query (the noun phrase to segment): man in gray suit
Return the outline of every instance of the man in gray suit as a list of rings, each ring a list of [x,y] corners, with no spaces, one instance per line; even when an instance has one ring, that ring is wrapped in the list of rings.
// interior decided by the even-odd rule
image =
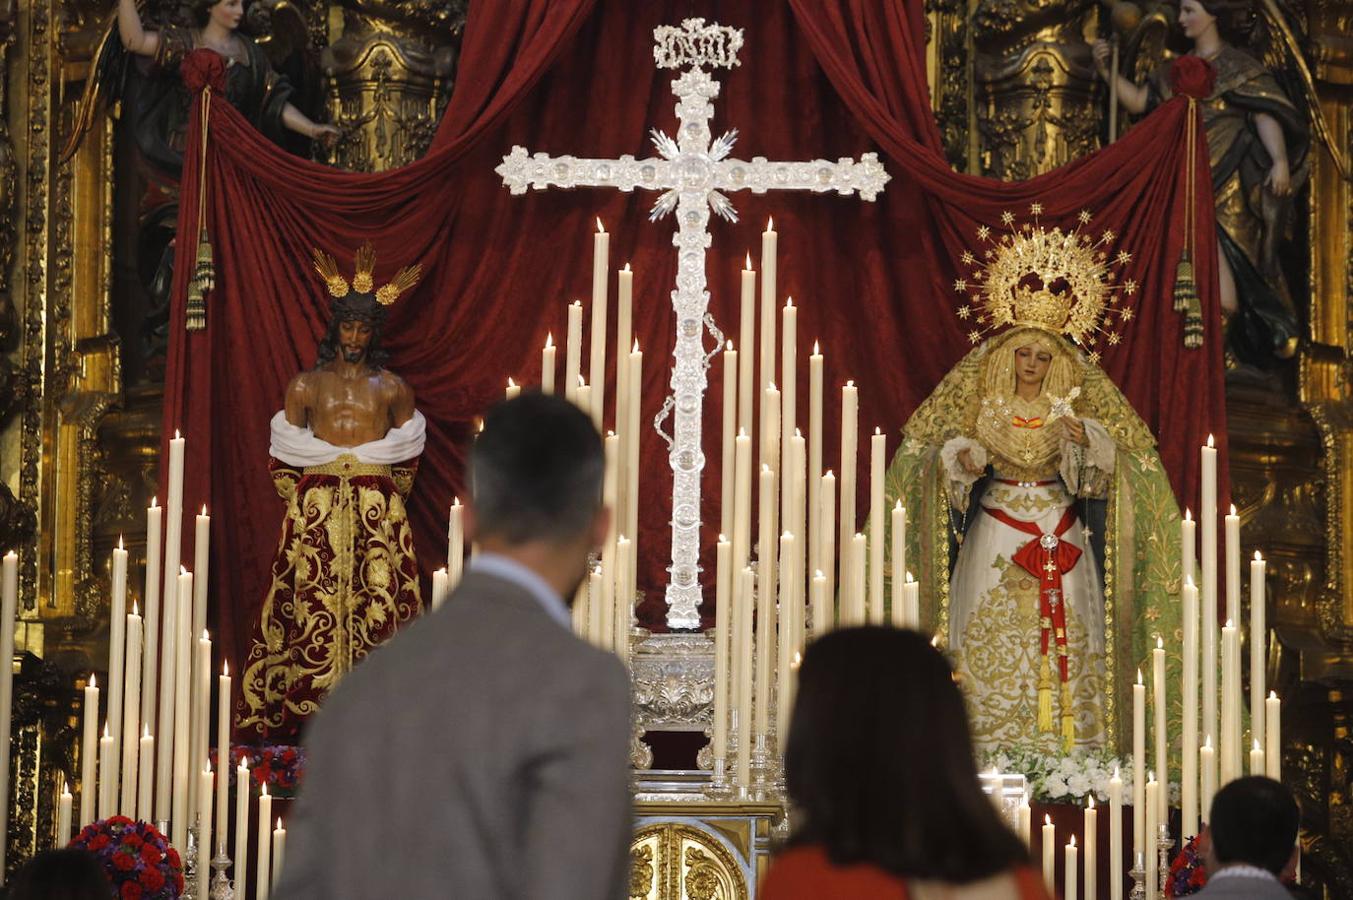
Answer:
[[[628,776],[629,683],[619,660],[572,635],[567,605],[585,574],[588,553],[604,540],[611,513],[602,505],[603,445],[589,418],[569,402],[551,396],[525,394],[490,411],[471,454],[471,500],[466,509],[466,529],[480,548],[463,581],[441,609],[424,617],[374,653],[344,680],[311,723],[307,739],[309,756],[276,898],[282,900],[465,898],[469,900],[618,900],[626,895],[631,812]]]
[[[1234,780],[1218,791],[1213,800],[1209,824],[1210,842],[1204,857],[1209,876],[1206,886],[1195,896],[1201,899],[1252,900],[1293,900],[1278,878],[1295,860],[1295,847],[1300,813],[1291,793],[1279,782],[1258,775]]]

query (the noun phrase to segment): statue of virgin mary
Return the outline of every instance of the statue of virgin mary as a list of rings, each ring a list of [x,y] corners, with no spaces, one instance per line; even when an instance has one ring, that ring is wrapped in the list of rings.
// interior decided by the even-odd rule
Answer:
[[[1179,510],[1150,431],[1115,385],[1077,342],[1098,326],[1113,289],[1100,262],[1096,278],[1076,277],[1061,268],[1076,264],[1048,248],[1066,245],[1066,235],[1038,227],[1007,235],[980,288],[985,320],[1001,329],[962,359],[905,424],[904,441],[887,472],[887,505],[900,500],[909,512],[907,566],[922,584],[922,626],[934,630],[951,651],[970,706],[975,742],[984,751],[1019,748],[1061,751],[1119,746],[1130,737],[1130,686],[1159,634],[1178,647]],[[1021,270],[1001,271],[1004,256],[1019,261]]]

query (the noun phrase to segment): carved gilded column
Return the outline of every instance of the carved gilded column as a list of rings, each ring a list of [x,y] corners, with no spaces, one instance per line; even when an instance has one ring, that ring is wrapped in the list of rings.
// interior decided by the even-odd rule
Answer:
[[[981,174],[1005,180],[1023,180],[1065,164],[1096,149],[1102,105],[1099,101],[1090,48],[1083,35],[1094,3],[1089,0],[979,0],[972,14],[974,88]]]
[[[468,0],[448,0],[432,4],[406,0],[381,3],[368,0],[354,0],[343,5],[342,36],[331,44],[322,55],[332,121],[345,133],[333,152],[334,162],[342,168],[360,171],[381,171],[413,162],[428,149],[450,92]]]

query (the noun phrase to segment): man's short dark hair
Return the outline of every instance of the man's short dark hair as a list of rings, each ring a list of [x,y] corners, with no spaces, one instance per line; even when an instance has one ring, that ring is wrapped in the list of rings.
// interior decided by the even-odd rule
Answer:
[[[1299,809],[1290,791],[1276,780],[1260,776],[1249,776],[1234,780],[1218,791],[1213,800],[1209,824],[1213,851],[1220,864],[1243,863],[1259,867],[1277,874],[1283,870],[1291,856],[1296,840],[1299,823]]]
[[[496,536],[513,545],[540,539],[562,542],[576,538],[590,527],[601,505],[605,461],[602,440],[590,418],[573,403],[551,395],[529,392],[494,407],[488,414],[472,449],[470,484],[480,534]]]

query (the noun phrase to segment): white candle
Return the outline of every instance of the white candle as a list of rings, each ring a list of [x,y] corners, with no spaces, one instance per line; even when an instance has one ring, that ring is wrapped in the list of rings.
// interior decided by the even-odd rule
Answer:
[[[1265,761],[1265,753],[1260,742],[1257,738],[1253,740],[1249,756],[1249,764],[1250,762],[1249,774],[1253,776],[1265,776],[1267,771]]]
[[[1133,687],[1133,782],[1132,786],[1133,800],[1133,854],[1146,852],[1145,824],[1146,820],[1144,809],[1145,797],[1146,728],[1145,723],[1145,706],[1146,692],[1140,668],[1137,673],[1137,680]]]
[[[133,610],[126,615],[126,647],[121,739],[118,743],[121,759],[121,783],[119,811],[130,819],[136,817],[138,739],[140,732],[141,676],[143,633],[143,621],[135,604]]]
[[[262,787],[258,803],[258,832],[256,848],[257,869],[255,895],[256,900],[267,900],[271,887],[271,863],[270,859],[271,843],[266,824],[272,819],[271,812],[272,799],[265,783]]]
[[[781,410],[779,389],[772,382],[763,393],[763,419],[764,431],[762,437],[763,463],[770,466],[779,478],[781,474],[780,446],[781,442],[780,416]],[[774,515],[778,522],[778,503]]]
[[[1045,822],[1042,828],[1041,839],[1042,861],[1042,872],[1046,888],[1050,895],[1055,894],[1055,827],[1051,822],[1050,816],[1045,815]]]
[[[730,339],[723,353],[722,377],[723,383],[722,435],[720,479],[721,487],[721,535],[732,535],[734,530],[736,480],[735,469],[737,401],[738,353]]]
[[[780,536],[780,572],[778,602],[776,610],[777,633],[776,702],[776,731],[779,751],[783,754],[787,742],[790,713],[791,669],[795,647],[793,636],[793,614],[791,610],[793,602],[793,560],[795,552],[795,536],[787,532]]]
[[[613,644],[615,651],[622,661],[629,665],[629,642],[634,592],[630,577],[630,568],[629,563],[631,542],[625,535],[619,535],[616,542],[614,569],[613,624],[614,629]]]
[[[222,773],[222,777],[217,779],[215,807],[217,840],[224,847],[226,840],[228,808],[228,792],[231,727],[230,711],[232,681],[228,668],[228,663],[223,661],[221,674],[218,678],[217,730],[217,771]]]
[[[1265,734],[1265,704],[1267,647],[1266,604],[1266,564],[1261,554],[1257,550],[1250,564],[1250,621],[1249,625],[1250,661],[1250,698],[1251,732],[1256,740],[1261,740]]]
[[[768,219],[767,227],[762,237],[761,266],[762,275],[760,305],[760,371],[759,390],[763,392],[774,380],[776,336],[776,326],[774,314],[774,304],[776,292],[777,258],[777,248],[778,236],[774,229],[773,219]]]
[[[811,582],[810,593],[811,627],[814,637],[824,634],[830,620],[830,609],[826,592],[826,586],[827,582],[825,574],[820,569],[815,571]]]
[[[735,441],[735,493],[735,505],[734,528],[732,534],[732,552],[731,563],[735,579],[748,561],[750,553],[751,483],[751,467],[752,439],[741,429]]]
[[[738,589],[736,603],[737,657],[742,661],[738,666],[736,707],[737,739],[737,753],[736,782],[744,790],[750,786],[750,765],[752,748],[753,694],[752,659],[753,650],[752,627],[752,608],[755,585],[755,576],[751,567],[744,567],[738,574]]]
[[[17,553],[8,551],[0,564],[0,798],[6,798],[0,805],[0,834],[8,835],[9,809],[9,767],[12,727],[13,669],[12,665],[17,612]],[[0,842],[0,857],[0,885],[4,882],[7,840]]]
[[[808,571],[814,571],[828,567],[819,556],[822,548],[821,486],[823,441],[823,357],[816,341],[809,359],[809,413],[807,490],[807,528]]]
[[[758,392],[754,385],[754,370],[756,341],[755,304],[756,274],[751,265],[750,253],[747,253],[745,268],[741,271],[740,321],[739,342],[743,349],[738,368],[738,428],[750,435],[753,429],[755,396]]]
[[[781,528],[795,535],[794,550],[791,571],[791,607],[793,614],[791,633],[796,651],[803,647],[806,613],[805,603],[807,575],[806,517],[807,497],[806,472],[806,441],[800,432],[796,430],[790,441],[792,466],[789,475],[793,487],[790,493],[791,505],[786,512],[787,520]]]
[[[919,585],[908,570],[904,576],[904,588],[903,597],[904,609],[903,614],[905,627],[916,628],[921,628],[919,608]]]
[[[513,378],[509,376],[506,383],[504,400],[509,401],[519,396],[521,392],[521,386],[517,384]]]
[[[589,322],[590,334],[590,360],[588,372],[588,381],[592,387],[591,408],[592,418],[598,429],[602,429],[606,389],[606,354],[608,311],[608,277],[609,235],[598,218],[597,232],[594,236],[593,271],[591,313]]]
[[[431,601],[431,609],[435,610],[440,608],[450,594],[450,583],[447,569],[443,567],[434,571],[432,578]]]
[[[282,820],[279,816],[276,821],[276,825],[272,835],[272,887],[275,889],[282,870],[285,851],[286,831],[282,824]]]
[[[587,616],[587,639],[599,647],[607,647],[606,638],[603,632],[604,613],[602,608],[604,601],[603,573],[600,565],[596,565],[588,577]]]
[[[194,760],[207,760],[209,744],[211,679],[212,642],[207,631],[203,630],[197,642],[193,670],[195,679],[190,706],[195,735],[190,757]],[[200,817],[205,817],[211,808],[211,798],[200,794],[201,777],[193,779],[194,787],[190,795],[190,825]]]
[[[1154,768],[1160,775],[1162,784],[1168,784],[1167,734],[1166,730],[1167,712],[1167,704],[1165,674],[1165,652],[1162,639],[1158,635],[1156,647],[1152,652],[1153,694],[1152,698],[1154,751]],[[1157,821],[1164,822],[1168,820],[1167,815],[1168,792],[1161,789],[1158,800]]]
[[[915,628],[917,623],[908,620],[904,606],[904,587],[906,582],[903,576],[905,569],[905,533],[906,511],[899,499],[891,511],[890,530],[891,543],[890,550],[891,592],[891,624],[895,627]]]
[[[237,896],[243,897],[247,891],[249,818],[250,774],[247,762],[242,759],[236,769],[236,817],[233,862],[233,882]]]
[[[143,724],[143,729],[139,744],[136,818],[142,821],[150,821],[153,815],[152,802],[152,794],[154,782],[155,739],[150,733],[148,724]]]
[[[616,371],[617,394],[616,413],[618,426],[620,417],[629,411],[623,406],[620,398],[622,393],[627,397],[630,390],[629,377],[625,356],[634,339],[632,318],[633,274],[629,262],[617,272],[618,302],[617,309]]]
[[[1122,803],[1123,787],[1120,773],[1117,766],[1108,786],[1109,804],[1109,868],[1110,900],[1122,900],[1122,892],[1124,873],[1122,838]]]
[[[1031,807],[1029,801],[1029,795],[1027,789],[1020,800],[1017,810],[1018,814],[1018,833],[1027,848],[1031,848]]]
[[[464,561],[464,508],[458,497],[454,497],[449,511],[448,530],[448,555],[447,560],[448,592],[457,586],[462,576]]]
[[[576,403],[579,383],[581,378],[582,306],[580,301],[576,301],[567,308],[567,325],[565,355],[565,375],[564,386],[566,398]]]
[[[1097,900],[1097,823],[1098,813],[1092,792],[1088,797],[1087,807],[1084,812],[1083,870],[1084,878],[1084,900]]]
[[[213,772],[208,762],[199,773],[197,793],[199,804],[196,820],[198,826],[197,857],[201,861],[196,867],[197,881],[197,897],[208,898],[211,872],[210,861],[212,854],[212,801],[214,789]]]
[[[819,531],[820,547],[818,552],[819,568],[825,579],[826,616],[819,622],[815,621],[816,634],[820,636],[832,627],[836,619],[836,574],[837,570],[836,549],[836,480],[833,472],[829,470],[821,477],[819,490],[820,510],[820,526]]]
[[[720,535],[716,550],[715,649],[715,685],[712,733],[712,750],[716,771],[722,768],[726,761],[727,753],[727,731],[730,702],[729,666],[732,593],[732,544],[724,535]]]
[[[168,473],[168,493],[166,513],[163,575],[159,718],[156,775],[156,815],[158,820],[171,820],[173,761],[175,738],[175,693],[178,659],[177,637],[180,630],[190,634],[191,622],[179,622],[177,593],[180,563],[183,510],[183,472],[185,441],[177,432],[170,442],[170,461]],[[166,835],[174,845],[184,845],[172,835]]]
[[[120,535],[118,545],[112,550],[108,671],[108,720],[111,725],[115,765],[100,775],[101,782],[107,780],[111,788],[113,805],[115,810],[120,800],[120,773],[122,756],[119,747],[123,718],[123,708],[125,692],[126,616],[126,591],[128,555]],[[5,661],[11,657],[0,656]]]
[[[114,742],[108,721],[106,721],[99,742],[98,805],[97,813],[100,820],[111,817],[116,811],[116,774],[117,767]]]
[[[1185,840],[1198,834],[1199,811],[1198,802],[1198,657],[1199,650],[1198,631],[1198,591],[1191,580],[1186,580],[1182,589],[1182,626],[1183,648],[1181,687],[1182,695],[1181,748],[1181,827]]]
[[[637,557],[639,541],[638,516],[639,500],[639,467],[640,451],[643,429],[641,425],[643,390],[643,354],[636,339],[629,355],[629,370],[627,378],[629,410],[627,419],[631,430],[630,439],[626,447],[627,457],[626,475],[628,479],[627,494],[630,499],[627,505],[627,519],[624,530],[631,540],[631,581],[637,591]]]
[[[554,394],[556,381],[556,361],[557,349],[553,342],[552,333],[547,333],[547,339],[542,349],[541,364],[541,391],[545,394]]]
[[[63,786],[59,797],[55,840],[54,845],[55,849],[65,848],[71,837],[72,797],[68,783],[63,781]]]
[[[1217,516],[1216,503],[1217,481],[1217,454],[1212,436],[1209,435],[1207,445],[1201,448],[1201,478],[1202,504],[1200,509],[1201,529],[1202,610],[1201,614],[1202,674],[1202,712],[1201,729],[1205,735],[1217,735],[1219,726],[1217,704],[1217,627],[1218,623],[1217,570]]]
[[[1196,523],[1192,517],[1191,510],[1186,509],[1181,524],[1181,576],[1186,581],[1196,582],[1198,578],[1196,559],[1197,548]]]
[[[192,618],[189,634],[195,637],[203,635],[207,628],[207,608],[209,576],[210,520],[205,504],[195,520]],[[205,757],[208,743],[206,732],[209,722],[209,700],[193,708],[191,723],[192,734],[190,748],[190,759],[195,767],[197,760]],[[205,668],[199,668],[196,655],[191,660],[191,684],[209,696],[210,686],[210,656],[208,655]],[[192,808],[196,809],[199,804],[196,793],[198,779],[191,780]]]
[[[1270,691],[1266,702],[1265,730],[1266,734],[1266,748],[1265,759],[1267,776],[1276,780],[1281,780],[1281,702],[1275,692]]]
[[[99,690],[95,676],[92,673],[84,690],[81,766],[79,823],[81,827],[95,821],[97,809],[96,804],[96,770],[98,746],[97,720],[99,704]]]
[[[870,472],[869,557],[868,592],[869,623],[883,625],[885,621],[883,571],[885,556],[885,512],[884,476],[886,463],[886,438],[877,426],[871,438]]]
[[[756,629],[755,730],[758,743],[763,743],[769,728],[769,695],[771,680],[771,662],[775,657],[773,624],[776,580],[772,562],[774,556],[771,548],[776,539],[773,529],[772,509],[775,503],[775,472],[767,465],[763,465],[761,470],[759,500],[760,535],[759,546]]]
[[[781,320],[780,449],[781,453],[780,478],[782,521],[779,526],[780,530],[801,534],[802,528],[796,519],[794,495],[800,484],[793,475],[796,465],[792,440],[796,433],[797,415],[797,311],[790,297],[782,309]]]
[[[616,632],[615,595],[617,568],[616,544],[619,533],[619,524],[612,515],[605,542],[602,547],[601,560],[603,580],[603,618],[602,623],[605,645],[614,651],[620,651],[615,639]],[[603,502],[607,508],[614,510],[616,505],[619,457],[619,438],[614,432],[608,432],[603,442],[605,465],[605,474],[603,482]]]
[[[175,599],[175,621],[177,634],[174,640],[176,661],[174,683],[172,740],[174,745],[172,754],[171,843],[177,846],[186,846],[191,814],[189,803],[190,762],[192,755],[190,744],[190,715],[189,704],[192,685],[190,679],[192,652],[191,636],[184,631],[191,625],[193,589],[193,574],[182,569],[178,580]]]
[[[1158,854],[1156,848],[1157,835],[1159,828],[1159,801],[1160,785],[1153,772],[1148,775],[1145,793],[1145,832],[1147,836],[1147,847],[1144,851],[1147,893],[1148,900],[1156,900],[1159,894],[1158,885]]]
[[[148,688],[142,691],[140,718],[142,722],[154,721],[156,691],[154,690],[158,669],[159,617],[161,572],[160,568],[163,511],[154,498],[147,510],[147,524],[146,565],[143,595],[145,606],[144,622],[143,677],[148,683]],[[152,772],[144,769],[145,777],[152,777]]]
[[[1229,514],[1225,516],[1224,525],[1226,544],[1225,548],[1226,570],[1225,610],[1226,620],[1239,623],[1240,605],[1241,570],[1240,521],[1236,508],[1232,503]]]
[[[861,625],[867,622],[866,599],[866,572],[867,544],[865,535],[857,532],[852,538],[850,547],[851,563],[848,610],[849,608],[849,625]]]
[[[1064,869],[1064,885],[1063,900],[1077,900],[1077,880],[1079,867],[1078,860],[1078,852],[1073,834],[1065,848]]]
[[[842,387],[841,414],[840,455],[841,477],[839,491],[839,545],[844,555],[856,530],[856,486],[858,407],[858,390],[851,381]],[[842,567],[840,579],[843,595],[847,584],[848,570]]]
[[[1238,633],[1232,622],[1228,620],[1222,631],[1221,647],[1222,661],[1221,730],[1218,747],[1219,753],[1220,786],[1224,786],[1241,775],[1240,763],[1241,751],[1238,743],[1239,739],[1238,703],[1240,686],[1238,676]]]
[[[1212,801],[1217,789],[1217,763],[1211,735],[1207,735],[1200,750],[1201,791],[1200,800],[1202,815],[1205,822],[1210,821]]]

